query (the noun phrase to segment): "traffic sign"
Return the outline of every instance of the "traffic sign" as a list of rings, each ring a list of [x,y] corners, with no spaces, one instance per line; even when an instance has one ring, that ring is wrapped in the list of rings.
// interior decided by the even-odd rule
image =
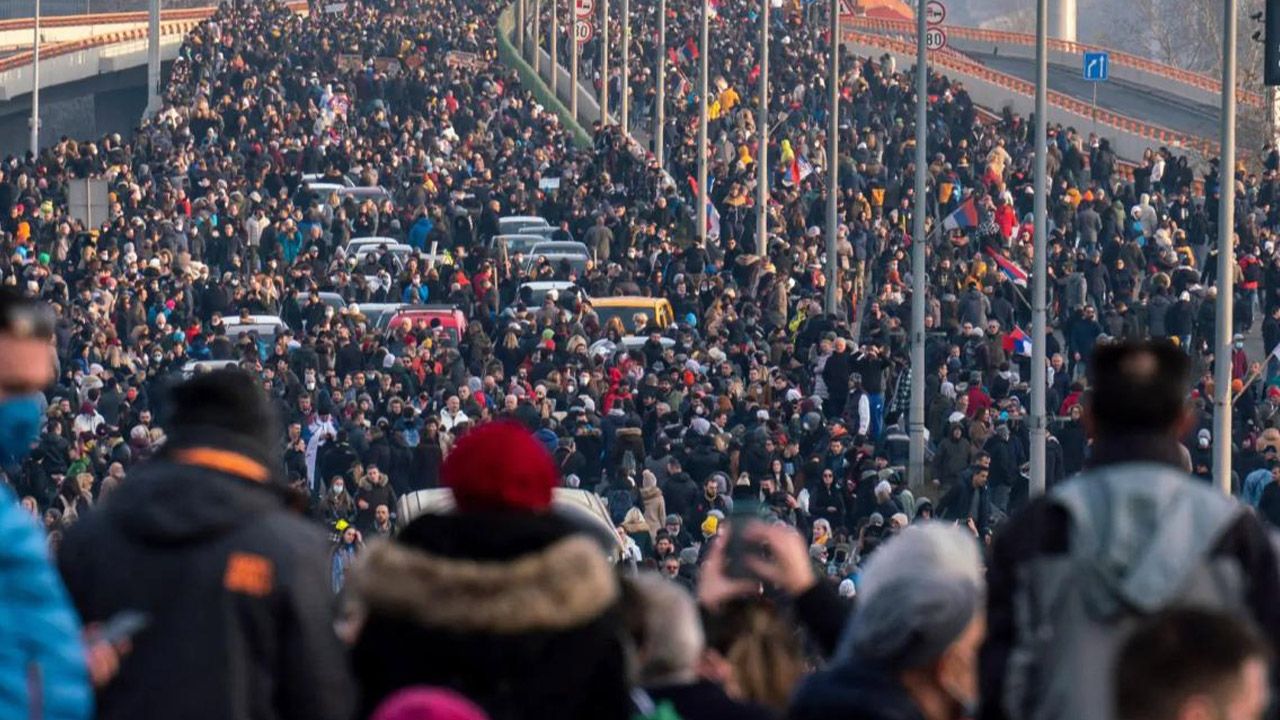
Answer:
[[[575,16],[580,19],[592,17],[596,9],[594,0],[574,0]]]
[[[944,22],[947,14],[947,9],[945,4],[939,0],[928,0],[925,11],[927,24],[931,26],[939,25]]]
[[[927,49],[933,51],[944,49],[947,45],[947,36],[944,30],[938,27],[931,27],[926,31],[925,40]]]
[[[1098,82],[1107,81],[1109,73],[1109,54],[1105,51],[1099,51],[1095,52],[1085,52],[1083,58],[1083,79],[1087,81]]]
[[[574,25],[574,30],[577,41],[580,45],[589,42],[594,36],[595,29],[593,23],[587,20],[578,19]]]

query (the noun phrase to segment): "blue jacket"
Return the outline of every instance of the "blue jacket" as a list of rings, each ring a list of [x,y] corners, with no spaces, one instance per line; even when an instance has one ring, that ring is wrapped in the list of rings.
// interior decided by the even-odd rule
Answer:
[[[9,488],[0,486],[0,534],[7,539],[0,547],[0,629],[0,717],[18,720],[86,720],[92,717],[93,705],[79,622],[62,581],[50,562],[44,536],[34,521],[18,504]]]
[[[419,250],[426,248],[427,239],[434,228],[434,223],[428,216],[422,216],[417,219],[411,227],[408,236],[408,244]]]
[[[429,294],[429,288],[425,285],[420,285],[416,288],[411,284],[406,286],[402,294],[401,302],[413,304],[426,304]]]

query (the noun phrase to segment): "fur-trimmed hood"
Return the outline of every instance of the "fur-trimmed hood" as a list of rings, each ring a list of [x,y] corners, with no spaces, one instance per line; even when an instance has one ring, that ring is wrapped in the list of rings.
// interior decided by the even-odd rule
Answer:
[[[465,633],[515,634],[565,630],[586,624],[600,616],[618,600],[619,584],[598,543],[585,536],[569,535],[532,552],[505,559],[480,560],[435,554],[394,541],[370,544],[353,579],[354,594],[369,614],[399,618],[429,628]]]

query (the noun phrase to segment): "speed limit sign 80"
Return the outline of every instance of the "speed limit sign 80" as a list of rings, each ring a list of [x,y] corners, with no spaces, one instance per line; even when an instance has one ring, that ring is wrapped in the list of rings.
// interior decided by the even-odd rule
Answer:
[[[926,31],[925,36],[926,48],[929,50],[941,50],[947,46],[947,35],[943,29],[936,27],[932,27]]]
[[[574,24],[574,31],[578,44],[584,44],[590,41],[594,36],[594,25],[588,20],[579,19]]]

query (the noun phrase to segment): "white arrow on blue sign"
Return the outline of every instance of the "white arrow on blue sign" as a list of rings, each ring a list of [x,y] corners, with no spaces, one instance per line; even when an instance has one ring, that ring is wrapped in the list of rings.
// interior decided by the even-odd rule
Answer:
[[[1109,54],[1105,51],[1100,51],[1096,52],[1086,52],[1083,56],[1083,79],[1087,81],[1101,82],[1108,80],[1109,64]]]

